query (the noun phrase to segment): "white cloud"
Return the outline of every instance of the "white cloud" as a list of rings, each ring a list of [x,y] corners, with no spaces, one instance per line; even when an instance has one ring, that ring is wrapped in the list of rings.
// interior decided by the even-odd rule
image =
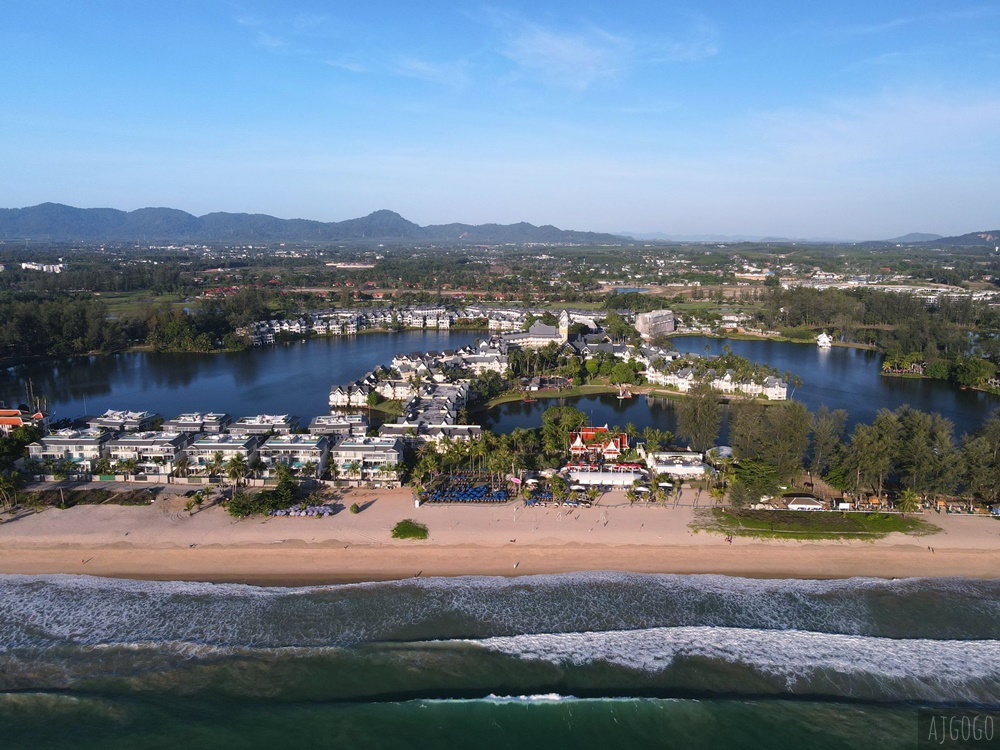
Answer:
[[[522,74],[538,79],[547,84],[583,91],[599,80],[613,78],[627,65],[632,53],[631,44],[625,39],[596,28],[580,33],[557,32],[532,24],[524,24],[508,36],[501,49],[502,54],[514,63]]]
[[[439,63],[412,56],[398,57],[392,65],[391,71],[396,74],[454,88],[463,88],[468,85],[470,77],[467,64],[463,61]]]
[[[334,68],[343,70],[354,73],[360,73],[367,72],[368,68],[364,65],[360,63],[350,62],[346,62],[331,60],[323,60],[324,64]]]
[[[270,51],[275,51],[287,49],[289,45],[284,39],[263,30],[256,31],[256,43],[260,46]]]
[[[902,16],[874,23],[852,26],[842,29],[844,33],[856,35],[873,35],[916,24],[931,23],[935,24],[953,21],[975,21],[1000,15],[1000,7],[994,6],[980,6],[961,8],[910,16]]]
[[[714,25],[702,17],[694,17],[689,28],[685,28],[673,34],[666,34],[660,39],[644,44],[644,53],[650,62],[690,62],[702,60],[718,54],[718,33]]]

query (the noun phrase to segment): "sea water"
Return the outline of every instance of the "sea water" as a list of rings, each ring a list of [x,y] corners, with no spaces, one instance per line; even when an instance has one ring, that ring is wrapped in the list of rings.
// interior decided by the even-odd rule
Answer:
[[[581,573],[513,578],[470,577],[298,588],[263,588],[243,585],[116,580],[79,576],[0,576],[0,748],[508,747],[512,748],[721,747],[915,747],[918,709],[929,707],[996,712],[1000,701],[1000,582],[959,579],[750,580],[731,577]]]

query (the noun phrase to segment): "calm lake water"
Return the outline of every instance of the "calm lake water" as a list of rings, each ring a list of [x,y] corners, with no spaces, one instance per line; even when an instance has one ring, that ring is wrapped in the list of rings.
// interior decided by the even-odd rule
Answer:
[[[849,414],[848,429],[858,422],[871,422],[879,408],[895,409],[905,403],[924,411],[940,413],[954,423],[956,436],[975,430],[994,409],[1000,408],[1000,398],[979,391],[963,390],[942,381],[885,377],[881,375],[881,355],[869,351],[837,347],[823,351],[817,346],[762,340],[726,340],[696,336],[673,338],[678,351],[704,354],[706,345],[710,354],[720,354],[727,342],[734,353],[800,376],[804,384],[790,395],[814,411],[824,404],[831,409],[845,409]],[[649,426],[676,432],[676,417],[672,402],[667,399],[638,397],[622,401],[612,394],[559,401],[572,404],[588,415],[591,424],[625,425],[629,421],[641,429]],[[498,432],[508,432],[518,427],[528,428],[540,425],[541,412],[555,402],[549,399],[531,403],[516,402],[502,405],[491,412],[485,424]],[[727,443],[726,420],[719,441]]]
[[[331,385],[351,383],[379,364],[389,364],[395,353],[459,348],[484,336],[480,331],[414,332],[395,334],[369,334],[352,337],[326,337],[232,353],[208,354],[184,353],[126,353],[107,356],[83,357],[28,364],[0,370],[0,397],[13,404],[24,401],[25,380],[30,379],[36,394],[46,397],[55,418],[100,414],[109,409],[150,410],[169,418],[186,411],[222,411],[237,417],[261,413],[297,415],[307,422],[316,415],[329,413],[328,399]]]
[[[156,411],[168,418],[185,411],[222,411],[237,416],[260,413],[295,414],[305,421],[328,411],[328,394],[332,384],[352,382],[377,364],[388,363],[396,352],[454,349],[474,341],[483,334],[469,331],[443,332],[434,331],[319,339],[228,354],[169,354],[137,353],[47,361],[0,370],[0,397],[12,404],[24,401],[24,383],[30,378],[36,394],[45,395],[56,418],[98,414],[109,408]],[[956,434],[974,430],[992,410],[1000,407],[1000,398],[976,391],[963,391],[944,382],[881,377],[881,355],[861,350],[838,348],[823,351],[814,346],[768,341],[728,341],[735,353],[801,376],[803,384],[792,396],[814,411],[821,405],[848,410],[850,423],[871,421],[879,407],[894,409],[903,404],[944,415],[956,424]],[[637,397],[623,402],[612,396],[590,396],[570,401],[587,414],[593,424],[636,424],[640,429],[649,426],[675,431],[676,421],[672,401]],[[485,425],[499,432],[539,426],[542,411],[554,403],[551,399],[531,403],[513,402],[494,409],[485,419]],[[702,337],[681,337],[673,340],[680,351],[721,353],[725,340]]]

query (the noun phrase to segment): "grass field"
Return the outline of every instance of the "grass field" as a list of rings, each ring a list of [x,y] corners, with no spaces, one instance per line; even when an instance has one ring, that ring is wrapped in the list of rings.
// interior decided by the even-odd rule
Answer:
[[[696,531],[706,531],[727,535],[758,538],[819,540],[826,539],[879,539],[896,532],[919,536],[938,533],[941,529],[913,515],[889,514],[880,513],[742,510],[714,508],[698,510],[696,519],[690,526]]]
[[[558,390],[544,390],[525,394],[519,391],[506,393],[496,397],[485,404],[479,409],[489,409],[500,404],[522,400],[525,395],[535,399],[550,399],[569,398],[587,395],[617,393],[618,389],[613,386],[598,383],[571,387]]]
[[[116,316],[136,314],[145,304],[153,304],[158,305],[167,304],[176,307],[194,306],[194,302],[185,302],[184,298],[178,295],[171,294],[157,295],[147,291],[125,293],[103,292],[94,294],[95,299],[102,301],[108,306],[109,314]]]

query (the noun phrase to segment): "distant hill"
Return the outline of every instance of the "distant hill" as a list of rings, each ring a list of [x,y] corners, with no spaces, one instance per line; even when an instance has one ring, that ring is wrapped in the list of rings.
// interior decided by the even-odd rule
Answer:
[[[941,235],[930,233],[911,233],[898,237],[886,240],[886,242],[901,244],[917,243],[926,242],[942,239]]]
[[[508,225],[488,224],[483,225],[453,224],[422,227],[389,210],[380,210],[364,217],[338,222],[323,222],[300,219],[282,219],[262,214],[212,213],[199,217],[176,209],[164,208],[144,208],[129,212],[104,208],[82,209],[54,203],[44,203],[33,207],[14,209],[0,209],[0,239],[96,242],[111,241],[166,242],[277,242],[376,241],[494,243],[526,243],[605,244],[622,242],[623,238],[609,234],[563,230],[548,225],[539,227],[526,223]]]
[[[943,237],[919,243],[921,244],[940,246],[972,246],[995,247],[1000,246],[1000,229],[995,229],[986,231],[974,232],[952,237]]]

